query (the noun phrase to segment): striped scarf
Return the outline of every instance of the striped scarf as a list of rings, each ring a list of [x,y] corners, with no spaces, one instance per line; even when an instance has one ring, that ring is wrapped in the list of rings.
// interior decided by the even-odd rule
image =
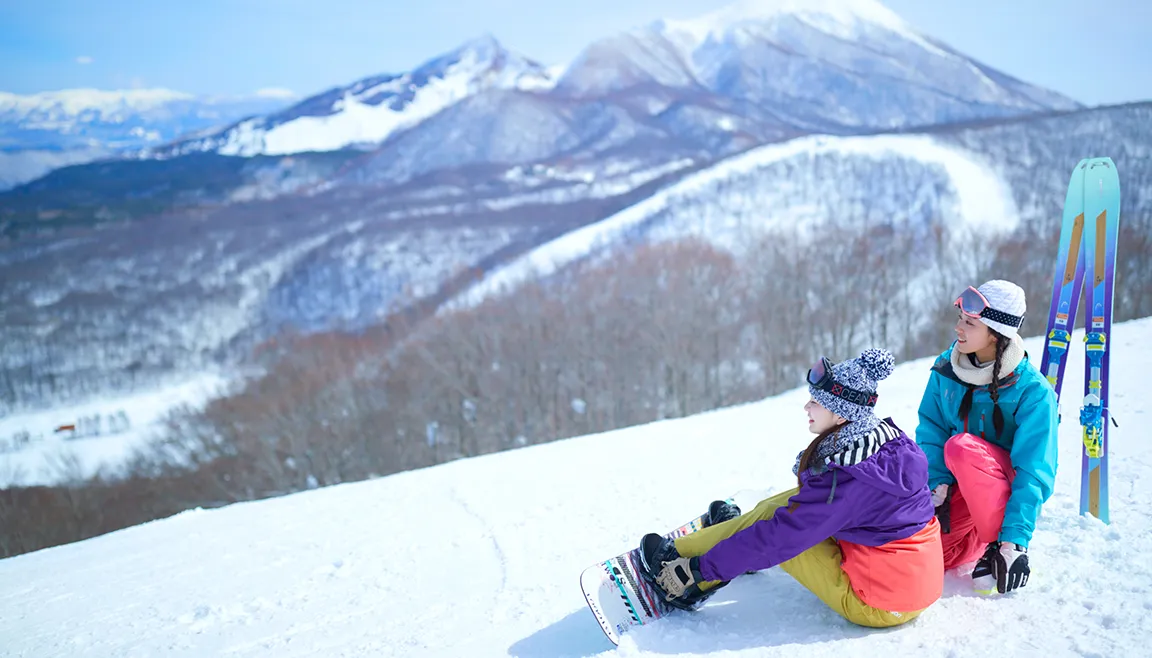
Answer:
[[[842,466],[850,466],[861,462],[877,452],[882,445],[900,436],[895,428],[871,414],[869,418],[848,424],[845,428],[827,437],[818,445],[816,453],[810,461],[812,473],[821,473],[828,470],[828,465],[835,464]],[[798,474],[799,465],[803,450],[797,456],[793,469],[793,474]]]

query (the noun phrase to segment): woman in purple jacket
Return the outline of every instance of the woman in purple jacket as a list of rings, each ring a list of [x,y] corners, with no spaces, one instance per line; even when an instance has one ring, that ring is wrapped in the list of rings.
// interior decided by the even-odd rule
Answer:
[[[847,620],[868,627],[890,627],[911,621],[942,595],[943,578],[940,530],[928,487],[928,466],[924,452],[889,419],[881,420],[874,414],[877,383],[893,371],[893,357],[886,350],[868,349],[857,358],[834,365],[822,357],[807,373],[811,399],[805,406],[809,416],[809,430],[818,435],[798,457],[793,468],[799,487],[760,502],[751,512],[742,515],[734,506],[714,503],[710,509],[713,525],[674,540],[648,533],[640,543],[645,576],[672,606],[690,610],[732,579],[747,572],[779,566]]]

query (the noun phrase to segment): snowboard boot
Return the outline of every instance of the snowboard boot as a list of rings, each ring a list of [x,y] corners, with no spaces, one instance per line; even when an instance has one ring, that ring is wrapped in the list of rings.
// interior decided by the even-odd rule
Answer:
[[[700,590],[699,583],[704,582],[698,570],[698,558],[686,560],[678,553],[673,540],[655,533],[649,533],[642,538],[640,546],[640,554],[642,565],[641,575],[649,584],[653,586],[669,606],[683,610],[694,610],[728,582],[720,583],[705,591]],[[678,596],[670,595],[662,582],[666,584],[678,583],[685,590]]]
[[[721,500],[717,500],[712,502],[709,506],[704,525],[705,528],[739,517],[741,514],[741,510],[737,505]]]

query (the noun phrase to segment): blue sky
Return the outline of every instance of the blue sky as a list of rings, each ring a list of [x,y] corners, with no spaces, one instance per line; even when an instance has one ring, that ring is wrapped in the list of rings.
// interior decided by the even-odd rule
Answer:
[[[246,94],[260,88],[288,88],[305,95],[369,75],[404,70],[480,34],[491,33],[509,47],[549,65],[570,59],[593,39],[662,17],[690,18],[727,4],[728,0],[581,0],[574,2],[539,0],[210,0],[37,0],[33,2],[14,0],[0,5],[0,91],[24,93],[74,87],[119,88],[154,85],[201,94]],[[885,0],[885,4],[924,32],[981,61],[1027,81],[1059,91],[1088,105],[1152,99],[1152,0],[1125,0],[1091,3],[1080,0]]]

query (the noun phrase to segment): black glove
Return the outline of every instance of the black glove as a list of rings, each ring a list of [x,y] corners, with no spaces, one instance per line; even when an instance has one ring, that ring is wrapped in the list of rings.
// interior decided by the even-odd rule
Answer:
[[[1029,561],[1026,548],[1021,547],[1013,543],[1001,543],[993,558],[993,572],[996,578],[998,592],[1003,594],[1026,585],[1030,575]]]

